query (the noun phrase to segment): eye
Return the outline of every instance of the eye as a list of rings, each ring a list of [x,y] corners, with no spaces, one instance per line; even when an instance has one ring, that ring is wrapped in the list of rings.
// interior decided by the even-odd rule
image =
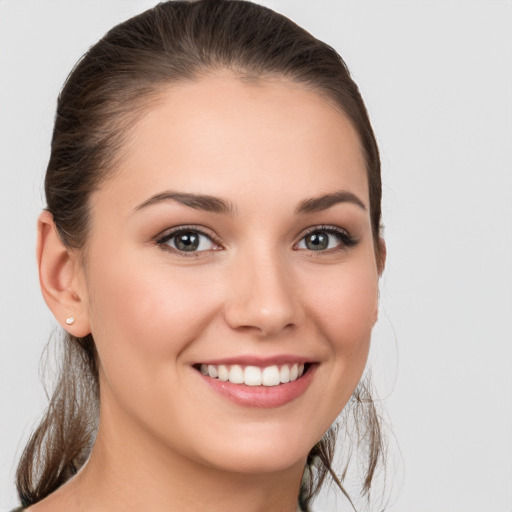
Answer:
[[[157,244],[165,249],[180,253],[195,253],[213,250],[217,250],[220,248],[218,244],[212,240],[210,236],[197,229],[180,227],[164,234],[156,240]]]
[[[313,228],[301,239],[297,245],[297,249],[302,249],[319,252],[320,251],[329,251],[354,246],[357,242],[348,232],[343,229],[333,226],[322,226]]]

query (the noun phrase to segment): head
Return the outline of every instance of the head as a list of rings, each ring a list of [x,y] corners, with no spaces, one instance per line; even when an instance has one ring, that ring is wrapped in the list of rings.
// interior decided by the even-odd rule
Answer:
[[[184,437],[196,417],[195,405],[203,400],[200,392],[183,393],[160,424],[152,419],[150,411],[176,399],[158,392],[170,381],[179,388],[181,367],[199,373],[201,364],[229,356],[231,342],[241,342],[245,353],[258,352],[270,357],[289,352],[304,357],[310,373],[316,372],[336,389],[315,412],[311,411],[310,427],[290,441],[289,457],[271,462],[257,459],[261,441],[277,440],[289,431],[289,418],[306,412],[294,404],[283,404],[264,414],[219,401],[218,407],[237,420],[226,427],[232,440],[247,434],[255,441],[245,449],[235,444],[223,469],[249,471],[277,470],[294,462],[318,466],[320,481],[329,469],[332,447],[323,435],[351,397],[357,403],[363,388],[355,389],[363,372],[376,313],[377,282],[386,257],[380,235],[381,207],[380,163],[376,141],[359,92],[339,54],[284,17],[247,1],[166,2],[116,27],[88,51],[70,75],[60,95],[45,186],[48,210],[41,216],[39,255],[44,295],[55,315],[67,331],[64,371],[50,411],[22,461],[20,493],[26,503],[38,501],[72,475],[87,458],[95,432],[98,406],[125,409],[119,415],[145,425],[165,445],[178,440],[185,456],[210,465],[226,432],[212,419],[211,436],[195,443]],[[35,476],[30,460],[54,431],[61,429],[61,448],[47,452],[47,474]],[[378,427],[373,429],[365,488],[369,489],[380,447]],[[335,209],[354,234],[322,228],[311,233],[309,226],[331,225]],[[199,243],[198,258],[185,260],[176,254],[177,244]],[[328,243],[322,263],[304,256],[313,244]],[[146,410],[140,404],[149,397],[142,392],[131,404],[124,399],[150,387],[156,399]],[[166,426],[180,411],[183,419],[167,438]],[[128,390],[127,371],[137,373],[138,386]],[[316,489],[314,484],[302,491],[305,503]],[[167,360],[176,370],[170,378],[161,362]],[[345,279],[332,263],[350,268]],[[61,400],[79,404],[76,408],[55,406]],[[185,218],[188,230],[172,231]],[[69,327],[64,322],[70,314],[77,320]],[[345,316],[336,313],[341,306],[351,311]],[[64,432],[66,424],[73,425],[73,435]],[[305,342],[298,351],[294,344],[298,338]],[[375,424],[374,410],[369,408],[370,423]],[[250,462],[244,468],[237,455]],[[355,239],[360,251],[351,253]],[[182,410],[192,403],[190,415]]]

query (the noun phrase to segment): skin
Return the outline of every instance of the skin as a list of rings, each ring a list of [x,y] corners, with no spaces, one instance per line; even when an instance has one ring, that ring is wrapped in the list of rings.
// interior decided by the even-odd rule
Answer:
[[[316,93],[282,79],[247,83],[225,73],[170,87],[134,127],[124,147],[118,171],[91,198],[91,228],[84,254],[63,248],[47,211],[40,216],[38,256],[43,295],[59,322],[75,336],[93,333],[99,356],[101,419],[97,440],[88,463],[75,478],[29,510],[33,512],[60,511],[168,511],[200,511],[294,512],[307,453],[327,430],[348,401],[364,370],[378,307],[378,281],[382,264],[377,264],[370,222],[367,178],[358,136],[348,120]],[[312,381],[303,395],[280,407],[263,409],[238,405],[212,391],[192,365],[197,362],[251,354],[265,357],[290,353],[318,363]],[[171,227],[197,225],[215,240],[202,239],[204,251],[184,257],[155,241]],[[231,214],[207,212],[167,199],[139,209],[149,198],[169,190],[224,198],[234,206]],[[312,251],[305,244],[306,229],[325,225],[343,228],[358,242],[347,246],[331,233],[329,250]],[[344,201],[318,212],[296,213],[302,201],[338,191],[353,193],[363,205]],[[64,322],[71,314],[77,319],[71,327]]]

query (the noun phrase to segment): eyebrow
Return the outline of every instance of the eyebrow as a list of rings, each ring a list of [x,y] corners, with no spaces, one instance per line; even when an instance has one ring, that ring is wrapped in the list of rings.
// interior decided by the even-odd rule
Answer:
[[[162,193],[156,194],[136,207],[133,212],[136,212],[162,202],[175,201],[186,206],[199,210],[233,216],[236,211],[235,205],[228,200],[214,196],[170,191],[167,191]],[[348,191],[342,190],[312,198],[306,199],[300,202],[295,210],[295,214],[307,214],[323,211],[339,203],[349,203],[354,204],[366,211],[366,207],[362,201],[356,195]]]
[[[172,200],[195,209],[210,212],[229,215],[234,215],[235,211],[234,205],[230,202],[224,199],[212,196],[188,193],[184,193],[169,191],[167,191],[162,193],[156,194],[135,208],[134,212],[139,211],[153,205],[163,202],[171,201]]]
[[[362,200],[353,193],[345,190],[341,190],[314,198],[307,199],[300,202],[295,211],[296,214],[305,214],[323,211],[339,203],[350,203],[355,205],[366,211],[366,207]]]

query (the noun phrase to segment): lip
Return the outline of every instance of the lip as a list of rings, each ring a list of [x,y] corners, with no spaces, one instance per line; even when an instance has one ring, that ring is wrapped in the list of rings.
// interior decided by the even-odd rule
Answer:
[[[243,384],[234,384],[228,381],[222,381],[218,379],[203,375],[200,371],[194,370],[198,376],[212,390],[222,397],[240,406],[259,408],[274,408],[283,406],[295,400],[305,393],[313,378],[318,364],[313,363],[308,365],[307,371],[295,381],[275,386],[250,386]],[[228,359],[224,359],[220,362],[214,362],[208,361],[203,364],[250,364],[260,366],[265,366],[269,365],[268,360],[262,363],[261,359],[257,358],[260,362],[256,365],[254,359],[236,358],[235,363],[227,363]],[[304,359],[293,361],[287,358],[286,362],[302,362]],[[251,363],[240,363],[249,359],[251,359]],[[286,364],[272,362],[269,364]],[[273,357],[271,361],[276,361]]]
[[[204,364],[209,365],[229,365],[252,366],[265,367],[274,365],[293,364],[304,364],[313,362],[311,359],[299,356],[282,354],[277,356],[265,357],[246,355],[232,357],[226,358],[197,361],[194,365]]]

